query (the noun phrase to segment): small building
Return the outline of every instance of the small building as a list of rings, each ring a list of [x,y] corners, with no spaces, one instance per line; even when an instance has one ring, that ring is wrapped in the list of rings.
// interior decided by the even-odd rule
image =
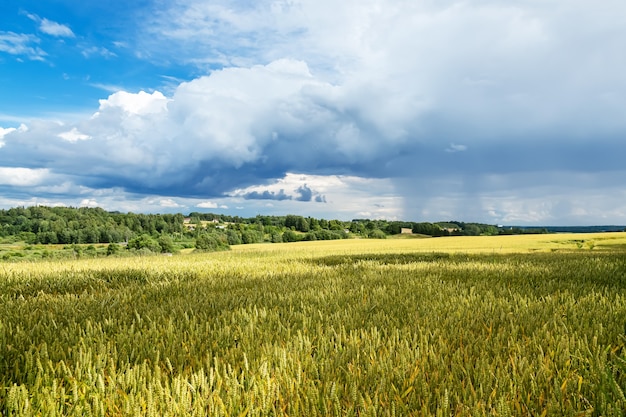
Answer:
[[[401,234],[413,234],[413,232],[411,228],[401,228]]]

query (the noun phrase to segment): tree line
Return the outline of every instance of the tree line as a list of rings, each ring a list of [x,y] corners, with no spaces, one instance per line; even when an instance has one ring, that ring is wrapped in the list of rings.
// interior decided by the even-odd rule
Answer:
[[[383,239],[391,235],[407,233],[436,237],[462,235],[489,235],[512,233],[512,229],[503,229],[493,225],[452,221],[435,223],[380,220],[376,219],[331,220],[290,214],[283,216],[258,215],[248,218],[223,214],[193,212],[186,216],[182,214],[146,214],[110,212],[100,208],[85,208],[34,206],[30,207],[17,207],[0,211],[0,239],[5,242],[23,241],[29,244],[54,244],[71,245],[109,243],[111,253],[119,252],[120,244],[128,249],[155,252],[171,252],[183,247],[193,247],[198,250],[217,250],[227,248],[232,245],[268,242],[272,243],[301,241],[343,239],[348,237],[377,238]],[[513,232],[529,232],[520,229]]]

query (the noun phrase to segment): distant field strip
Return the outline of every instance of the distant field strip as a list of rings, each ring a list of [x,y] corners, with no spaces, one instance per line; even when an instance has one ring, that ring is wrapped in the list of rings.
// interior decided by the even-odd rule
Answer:
[[[626,233],[622,232],[603,233],[553,234],[486,236],[467,236],[409,239],[404,238],[407,235],[397,235],[402,238],[392,238],[384,240],[372,239],[340,240],[329,242],[303,242],[272,245],[257,244],[253,245],[240,245],[231,247],[236,251],[285,251],[285,245],[290,248],[290,252],[300,252],[337,251],[342,253],[361,252],[373,252],[390,253],[400,251],[437,252],[456,253],[525,253],[537,251],[554,251],[589,250],[593,243],[593,250],[622,250],[626,252]]]
[[[235,246],[230,252],[185,255],[0,264],[0,416],[127,416],[545,416],[626,416],[626,233],[605,234],[357,240]]]

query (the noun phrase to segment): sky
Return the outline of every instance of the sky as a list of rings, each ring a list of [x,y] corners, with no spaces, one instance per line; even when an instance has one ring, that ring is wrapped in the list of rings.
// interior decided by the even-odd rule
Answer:
[[[365,218],[416,221],[460,221],[510,225],[626,225],[626,3],[621,0],[510,0],[156,0],[15,0],[0,2],[0,208],[37,205],[98,206],[111,211],[155,213],[215,212],[241,216],[296,214],[331,219]]]

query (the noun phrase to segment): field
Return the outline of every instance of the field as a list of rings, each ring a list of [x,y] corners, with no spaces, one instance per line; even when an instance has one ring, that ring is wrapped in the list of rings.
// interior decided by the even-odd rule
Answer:
[[[331,241],[234,246],[230,252],[125,258],[0,263],[0,416],[81,416],[85,415],[208,416],[510,416],[626,416],[626,233]]]

